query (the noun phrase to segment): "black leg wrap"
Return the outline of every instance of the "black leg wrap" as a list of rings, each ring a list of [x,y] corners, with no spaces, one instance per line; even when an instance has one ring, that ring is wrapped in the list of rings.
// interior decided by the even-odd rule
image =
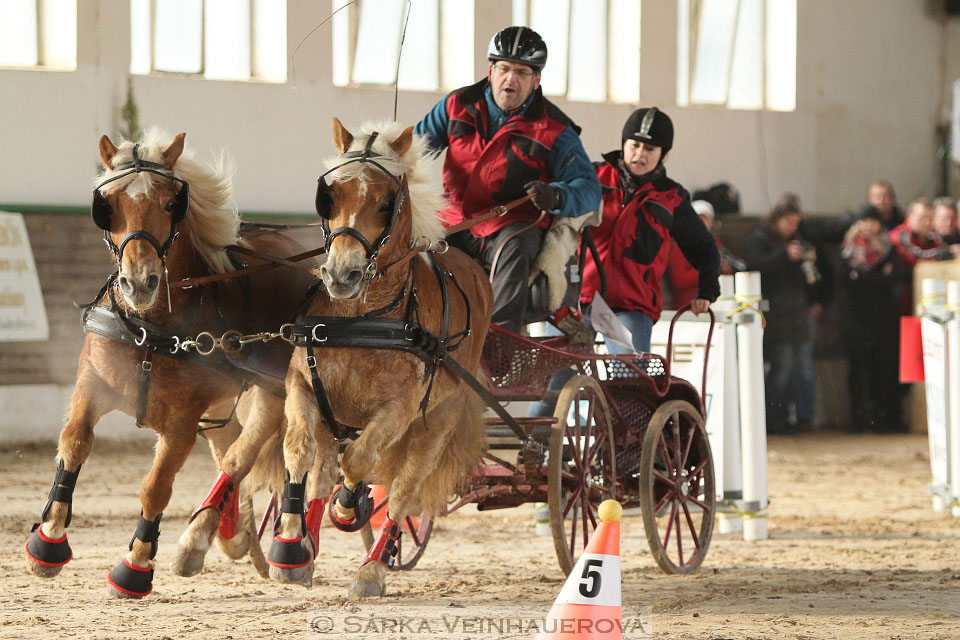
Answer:
[[[160,533],[159,527],[162,517],[162,513],[157,515],[154,521],[145,520],[141,512],[140,517],[136,531],[129,544],[128,548],[132,551],[134,542],[137,539],[144,543],[151,545],[151,550],[150,559],[155,558],[158,547],[158,540]]]
[[[53,485],[48,495],[48,500],[41,514],[41,523],[45,521],[48,513],[53,501],[63,502],[68,505],[68,509],[66,521],[64,527],[69,527],[72,517],[72,501],[73,493],[77,480],[82,465],[78,466],[77,470],[73,472],[66,471],[62,459],[59,463]],[[35,523],[34,530],[38,526]]]
[[[28,557],[35,563],[49,567],[63,566],[72,559],[72,551],[68,543],[66,534],[61,538],[56,540],[49,538],[43,534],[39,523],[34,525],[31,536],[26,545],[25,550]]]
[[[299,515],[301,519],[301,535],[292,539],[287,539],[276,535],[267,556],[267,562],[272,566],[285,569],[290,569],[303,567],[309,564],[311,560],[310,553],[303,544],[303,537],[307,531],[305,519],[304,504],[306,473],[300,483],[290,482],[289,471],[286,476],[283,498],[279,512],[274,524],[274,531],[280,530],[280,519],[283,514],[290,514]]]
[[[134,566],[125,559],[108,574],[108,582],[112,587],[129,596],[139,598],[146,596],[152,591],[153,568],[145,569]]]
[[[346,532],[355,532],[362,528],[371,518],[374,507],[373,500],[370,494],[370,488],[362,481],[351,491],[342,484],[338,486],[330,501],[329,513],[331,523],[339,530]],[[353,521],[345,521],[339,518],[334,507],[338,502],[342,507],[354,509],[355,515]]]

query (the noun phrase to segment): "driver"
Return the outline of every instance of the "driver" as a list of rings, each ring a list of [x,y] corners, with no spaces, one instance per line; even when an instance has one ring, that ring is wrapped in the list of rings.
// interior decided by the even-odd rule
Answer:
[[[438,102],[416,126],[415,133],[426,136],[432,149],[447,151],[443,172],[444,185],[449,195],[449,207],[442,213],[447,227],[481,215],[492,208],[532,193],[533,199],[501,217],[493,218],[448,237],[448,242],[480,261],[488,270],[496,263],[492,283],[494,294],[493,322],[519,333],[528,307],[530,269],[553,216],[578,217],[599,208],[601,200],[600,184],[579,138],[580,128],[542,94],[539,77],[547,59],[547,48],[539,34],[524,26],[510,26],[494,34],[488,49],[488,77],[472,85],[454,91]]]

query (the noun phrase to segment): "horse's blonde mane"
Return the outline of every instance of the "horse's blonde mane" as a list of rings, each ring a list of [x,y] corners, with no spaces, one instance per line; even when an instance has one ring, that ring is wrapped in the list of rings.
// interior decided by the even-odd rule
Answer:
[[[364,123],[354,137],[348,151],[363,151],[372,132],[377,131],[378,135],[371,149],[382,157],[375,160],[397,177],[406,174],[412,213],[412,240],[423,238],[430,242],[444,238],[446,234],[439,212],[446,205],[441,178],[441,161],[431,151],[424,137],[414,135],[412,145],[405,155],[399,158],[389,145],[397,139],[406,127],[400,123],[385,121]],[[354,162],[338,168],[330,174],[330,182],[371,176],[381,174],[377,168],[365,163]],[[344,163],[344,157],[334,156],[324,162],[329,169]]]
[[[190,149],[186,147],[174,166],[173,174],[190,185],[189,210],[180,228],[213,273],[223,273],[233,268],[224,248],[239,241],[238,230],[240,218],[233,200],[232,182],[235,169],[231,160],[224,153],[211,166],[198,163]],[[142,171],[108,184],[101,189],[103,194],[124,189],[129,196],[143,195],[149,196],[152,186],[164,178]],[[174,141],[174,136],[157,127],[151,127],[139,142],[138,156],[144,160],[160,163],[162,153]],[[122,140],[111,163],[115,166],[132,161],[134,141]],[[125,172],[108,169],[94,179],[95,186],[106,179]]]

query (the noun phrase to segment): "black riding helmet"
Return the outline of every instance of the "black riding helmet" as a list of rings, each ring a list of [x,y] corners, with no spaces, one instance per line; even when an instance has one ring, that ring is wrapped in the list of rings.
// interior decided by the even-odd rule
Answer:
[[[629,139],[631,139],[661,147],[665,155],[672,147],[674,135],[674,130],[672,122],[669,116],[655,107],[636,109],[625,122],[622,133],[622,143]]]
[[[492,62],[499,61],[515,62],[530,66],[538,73],[543,69],[547,60],[547,46],[538,33],[524,26],[510,26],[496,33],[491,40],[488,49],[488,60]]]

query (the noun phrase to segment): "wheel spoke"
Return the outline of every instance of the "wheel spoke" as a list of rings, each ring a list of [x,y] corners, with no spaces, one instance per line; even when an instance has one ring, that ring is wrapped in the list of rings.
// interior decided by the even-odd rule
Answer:
[[[673,480],[667,476],[662,472],[656,469],[655,468],[653,472],[655,480],[659,480],[666,484],[671,485],[673,484]]]
[[[676,537],[678,554],[679,566],[683,566],[683,559],[682,536],[681,530],[680,515],[679,510],[674,509],[676,520]]]
[[[681,451],[679,421],[679,412],[674,412],[670,417],[670,421],[672,426],[671,430],[672,430],[674,449],[674,462],[678,470],[683,468],[682,467],[680,456],[681,456]]]
[[[713,509],[705,503],[696,498],[687,495],[687,499],[695,504],[700,507],[704,514],[707,514],[713,511]]]
[[[591,518],[590,509],[590,505],[585,491],[581,498],[582,516],[581,518],[583,534],[583,543],[585,546],[589,538],[588,523]]]
[[[709,460],[706,458],[702,459],[697,465],[688,475],[691,476],[698,475],[705,467]]]
[[[562,480],[568,480],[574,482],[578,480],[578,476],[568,470],[563,469],[565,470],[561,470],[561,476]]]
[[[689,526],[694,545],[697,550],[701,549],[698,535],[689,510],[686,504],[682,502],[682,506],[688,526]],[[707,517],[705,514],[703,517]]]
[[[579,496],[582,491],[582,486],[577,486],[568,496],[567,503],[563,511],[562,518],[566,519],[571,509],[576,506]]]
[[[675,496],[673,491],[671,490],[664,495],[653,509],[653,516],[656,517],[656,515],[668,500],[672,500]]]
[[[698,433],[696,422],[690,426],[690,435],[685,446],[681,461],[681,468],[684,468],[686,466],[689,454],[692,447],[693,442]]]
[[[677,512],[677,502],[676,498],[674,498],[663,541],[663,546],[665,550],[667,548],[674,521],[675,516]]]
[[[417,530],[415,524],[410,516],[406,516],[406,523],[408,527],[408,530],[412,538],[415,545],[420,547],[420,541],[417,535]]]
[[[571,557],[575,557],[576,542],[577,534],[577,525],[578,511],[577,507],[579,503],[575,501],[573,504],[574,508],[571,520],[571,528],[570,545],[569,550]]]

